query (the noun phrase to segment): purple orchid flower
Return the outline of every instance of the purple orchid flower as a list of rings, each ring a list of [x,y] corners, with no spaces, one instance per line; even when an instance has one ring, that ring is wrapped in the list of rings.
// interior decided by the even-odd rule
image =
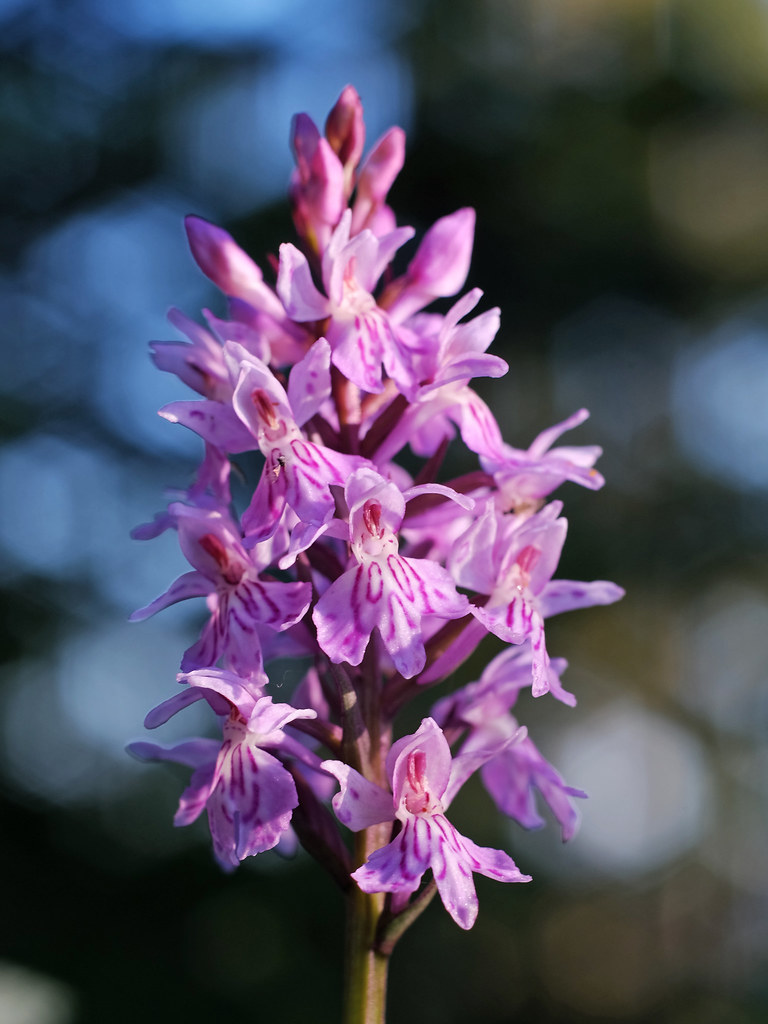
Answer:
[[[571,798],[586,798],[584,791],[566,785],[559,773],[541,754],[528,735],[520,737],[520,725],[510,712],[521,690],[531,684],[531,648],[514,647],[503,652],[491,661],[478,681],[470,684],[438,702],[432,710],[433,716],[443,729],[452,732],[469,731],[459,754],[463,756],[496,748],[498,753],[487,759],[480,769],[482,781],[499,809],[528,829],[543,827],[544,822],[537,810],[535,792],[539,792],[560,824],[563,842],[573,837],[578,826],[579,816]],[[572,706],[576,699],[562,688],[559,677],[566,666],[564,659],[553,659],[549,666],[550,691]]]
[[[208,314],[209,322],[222,341],[236,341],[265,361],[271,361],[263,348],[267,346],[276,366],[295,361],[312,341],[312,337],[290,319],[274,290],[264,280],[261,270],[226,231],[198,217],[189,216],[184,220],[192,255],[203,273],[228,296],[232,321],[218,321]]]
[[[206,808],[216,858],[223,868],[231,871],[245,858],[273,848],[286,836],[298,799],[293,778],[280,760],[267,751],[271,749],[306,759],[314,756],[299,743],[287,736],[283,730],[291,721],[317,717],[312,709],[298,709],[288,704],[273,704],[271,696],[264,696],[248,682],[229,672],[209,669],[180,677],[186,688],[148,713],[145,723],[148,729],[158,727],[183,708],[200,699],[205,699],[217,714],[224,716],[222,744],[210,739],[189,740],[168,749],[148,742],[132,743],[128,750],[142,760],[168,760],[194,768],[191,783],[182,795],[174,820],[177,827],[191,824]]]
[[[504,445],[497,422],[490,409],[469,386],[469,380],[479,376],[501,377],[509,370],[505,360],[485,352],[499,328],[499,309],[493,308],[466,322],[460,322],[476,305],[482,295],[481,289],[473,289],[457,301],[444,317],[433,314],[418,314],[401,327],[401,334],[408,339],[413,367],[413,385],[407,390],[409,405],[376,454],[378,461],[391,459],[407,442],[416,454],[431,456],[443,441],[453,437],[457,425],[467,447],[479,454],[498,453]]]
[[[533,695],[538,696],[550,691],[549,656],[545,646],[544,619],[559,612],[615,602],[624,595],[622,588],[608,581],[581,582],[551,579],[557,567],[567,530],[567,521],[558,517],[562,504],[554,501],[533,516],[504,516],[491,507],[479,517],[454,547],[447,565],[458,584],[489,596],[483,606],[472,605],[469,610],[489,631],[508,643],[519,644],[531,640]]]
[[[414,231],[398,225],[387,195],[404,162],[405,134],[397,127],[384,133],[363,162],[365,127],[359,94],[350,86],[344,89],[321,131],[305,113],[293,120],[291,140],[296,162],[289,192],[299,245],[281,245],[275,287],[226,231],[195,216],[185,221],[196,264],[226,296],[226,311],[199,324],[173,309],[168,317],[186,340],[152,342],[153,362],[196,393],[161,409],[161,416],[194,431],[205,443],[205,456],[190,488],[169,493],[167,510],[133,533],[147,539],[173,528],[192,569],[133,617],[136,621],[187,598],[204,597],[209,614],[199,638],[183,655],[180,691],[150,712],[144,724],[153,729],[190,704],[204,700],[220,718],[221,736],[188,740],[169,748],[140,742],[130,748],[139,758],[176,761],[193,769],[174,821],[183,826],[207,811],[216,858],[228,870],[259,851],[302,845],[346,891],[391,895],[351,900],[347,1015],[383,1019],[383,968],[396,940],[437,888],[451,917],[464,929],[472,927],[478,911],[474,872],[511,883],[529,880],[504,851],[476,846],[445,817],[454,795],[476,771],[501,811],[527,828],[541,826],[544,801],[568,840],[577,827],[579,790],[569,786],[540,752],[513,713],[521,688],[576,704],[559,679],[566,663],[547,654],[544,620],[561,611],[616,601],[624,592],[615,584],[554,579],[567,529],[560,502],[543,503],[566,480],[596,490],[604,481],[594,467],[600,448],[559,445],[561,434],[586,420],[585,409],[540,433],[527,450],[506,445],[496,416],[471,385],[475,378],[503,376],[508,364],[488,351],[501,323],[498,308],[476,314],[481,290],[463,292],[472,256],[476,214],[464,207],[431,225],[401,274],[392,262]],[[392,741],[395,716],[428,687],[443,682],[491,632],[508,646],[475,681],[439,701],[417,731]],[[277,659],[300,659],[302,681],[283,705],[264,694]],[[475,468],[438,484],[449,440],[457,436],[475,457]],[[257,483],[234,514],[230,476],[260,465]],[[355,871],[338,823],[356,831],[373,829],[354,846],[371,854]],[[434,300],[454,296],[448,313],[426,312]]]
[[[193,597],[206,596],[211,614],[199,641],[186,651],[182,663],[183,670],[213,666],[222,657],[226,666],[242,676],[264,680],[259,626],[267,626],[274,630],[285,630],[297,623],[309,608],[312,587],[308,583],[280,581],[262,578],[261,572],[274,561],[274,543],[267,542],[249,551],[244,548],[234,523],[222,513],[173,503],[168,512],[175,519],[182,551],[195,569],[177,579],[166,592],[131,616],[131,621],[140,621],[173,604]]]
[[[265,539],[275,532],[286,504],[293,510],[301,523],[317,526],[327,522],[334,513],[335,505],[330,489],[332,485],[343,486],[351,472],[367,464],[362,458],[341,453],[309,440],[302,434],[300,427],[319,411],[330,395],[330,345],[321,337],[290,373],[287,393],[266,365],[256,360],[243,360],[233,399],[235,412],[257,441],[266,462],[249,507],[243,515],[243,528],[250,544]]]
[[[521,873],[511,858],[503,851],[480,847],[459,833],[444,814],[457,790],[466,778],[466,767],[457,759],[452,761],[450,749],[444,735],[433,719],[425,718],[416,732],[395,742],[388,753],[386,767],[391,793],[364,778],[354,769],[340,761],[326,760],[321,766],[338,779],[342,790],[332,800],[338,819],[354,832],[378,823],[396,819],[401,823],[401,830],[389,844],[375,851],[352,876],[364,892],[396,892],[401,899],[416,891],[426,870],[431,869],[445,908],[459,926],[467,930],[474,924],[479,908],[473,877],[475,872],[506,882],[529,882],[530,877]]]
[[[543,798],[560,826],[562,839],[564,843],[575,835],[579,822],[579,813],[572,801],[574,797],[584,799],[588,796],[584,791],[567,785],[560,774],[543,756],[530,738],[526,737],[516,744],[512,744],[482,767],[481,777],[486,788],[500,811],[519,822],[525,829],[537,829],[545,826],[545,821],[538,812],[536,805],[536,791]],[[462,747],[462,755],[493,742],[498,742],[517,730],[517,721],[510,715],[498,720],[495,728],[489,724],[487,730],[476,729]]]
[[[331,320],[325,333],[333,352],[332,361],[346,377],[367,392],[380,392],[382,388],[382,365],[391,378],[408,383],[411,378],[408,352],[385,311],[378,306],[372,293],[382,273],[398,248],[414,234],[412,228],[399,228],[380,238],[367,229],[350,238],[352,212],[347,209],[322,256],[322,277],[326,296],[315,287],[307,258],[296,247],[288,243],[281,245],[277,290],[289,315],[296,321],[305,322]]]
[[[190,342],[168,342],[156,341],[151,343],[153,361],[160,370],[173,373],[193,390],[207,398],[226,401],[231,395],[231,387],[220,341],[207,330],[176,309],[168,311],[168,319]]]
[[[208,443],[226,452],[234,453],[259,449],[267,459],[249,507],[243,515],[242,524],[250,545],[274,535],[287,504],[303,524],[320,525],[334,514],[334,501],[329,489],[333,485],[342,486],[353,470],[367,464],[363,458],[342,453],[308,439],[300,428],[313,416],[322,410],[330,394],[330,345],[320,337],[291,371],[286,391],[266,364],[235,342],[227,342],[224,349],[230,377],[236,381],[230,402],[204,401],[186,401],[170,403],[161,410],[161,415],[170,421],[182,424],[200,435]]]
[[[560,423],[540,433],[526,451],[504,444],[496,455],[482,455],[480,460],[486,472],[493,475],[499,494],[499,504],[503,511],[526,506],[547,497],[567,479],[593,490],[599,489],[605,482],[601,474],[592,467],[603,451],[599,446],[564,447],[552,448],[552,444],[565,432],[583,423],[589,416],[587,409],[581,409]]]
[[[351,475],[345,493],[349,514],[349,525],[339,522],[329,533],[340,537],[345,532],[357,564],[334,581],[322,595],[313,612],[319,645],[332,661],[359,665],[373,632],[376,628],[396,668],[406,679],[418,674],[424,666],[426,657],[420,626],[422,617],[432,615],[446,619],[462,617],[468,610],[468,600],[456,591],[454,581],[444,568],[432,560],[407,558],[399,554],[397,534],[403,519],[407,499],[423,493],[438,493],[452,498],[465,508],[471,507],[472,501],[438,485],[411,488],[404,494],[393,484],[371,469],[361,469]]]
[[[479,288],[475,288],[460,298],[443,318],[432,314],[420,314],[411,319],[409,325],[418,339],[420,350],[416,371],[420,384],[417,394],[421,396],[454,381],[466,381],[480,376],[500,377],[506,374],[509,368],[505,360],[486,351],[498,332],[500,321],[500,312],[498,308],[488,310],[468,321],[461,322],[476,306],[483,294]]]

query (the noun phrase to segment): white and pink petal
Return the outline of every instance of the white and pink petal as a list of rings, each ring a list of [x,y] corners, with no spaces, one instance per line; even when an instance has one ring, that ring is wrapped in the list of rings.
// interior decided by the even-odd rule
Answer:
[[[321,768],[335,777],[340,785],[340,792],[333,797],[332,804],[338,820],[351,830],[357,832],[379,823],[394,819],[392,794],[367,779],[352,767],[340,761],[327,760],[322,762]]]
[[[538,597],[543,616],[548,617],[562,612],[600,605],[607,605],[619,600],[624,596],[625,591],[618,585],[609,581],[600,581],[584,582],[558,579],[549,581]]]

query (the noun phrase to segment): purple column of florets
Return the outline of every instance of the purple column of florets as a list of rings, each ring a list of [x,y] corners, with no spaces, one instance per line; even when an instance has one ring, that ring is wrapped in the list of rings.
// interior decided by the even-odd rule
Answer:
[[[130,747],[142,759],[179,761],[194,772],[174,820],[185,826],[207,810],[216,858],[226,869],[275,846],[291,851],[298,840],[344,884],[388,895],[391,914],[405,910],[430,870],[445,907],[460,927],[471,928],[477,913],[474,872],[505,881],[528,881],[505,852],[476,845],[457,831],[445,814],[460,787],[477,772],[501,811],[529,829],[543,824],[535,800],[539,793],[569,839],[577,827],[579,790],[567,785],[511,713],[521,688],[576,704],[559,680],[566,663],[546,652],[545,619],[562,611],[613,602],[623,594],[614,583],[553,580],[568,527],[551,493],[567,480],[597,490],[604,481],[594,467],[599,447],[552,447],[561,435],[587,419],[583,409],[540,434],[526,450],[505,443],[493,413],[472,388],[472,378],[506,374],[507,362],[487,352],[500,325],[498,308],[468,318],[483,296],[477,287],[457,298],[446,314],[425,311],[434,299],[456,296],[464,286],[472,254],[475,214],[469,207],[444,216],[429,229],[399,277],[392,272],[392,259],[415,232],[397,223],[386,196],[404,161],[404,134],[391,128],[362,162],[365,134],[361,100],[349,85],[329,115],[324,135],[303,113],[293,121],[292,141],[297,167],[289,191],[299,243],[281,245],[274,286],[227,232],[195,216],[185,222],[193,258],[228,300],[225,317],[206,312],[207,328],[172,310],[169,319],[187,340],[152,342],[153,360],[197,394],[161,409],[163,418],[193,430],[205,443],[205,456],[194,483],[134,535],[145,540],[173,528],[192,568],[133,617],[140,620],[178,601],[204,596],[208,614],[199,638],[182,657],[179,691],[146,716],[151,729],[201,699],[218,719],[221,739],[201,738],[166,748],[141,741]],[[396,714],[412,696],[445,680],[491,633],[508,645],[477,681],[441,698],[416,732],[393,739]],[[231,465],[248,452],[263,460],[245,507],[235,511],[230,494]],[[336,783],[333,810],[341,827],[382,837],[352,872],[327,804]],[[461,478],[439,480],[447,444],[456,436],[478,459],[477,469]],[[271,686],[270,661],[290,656],[301,658],[307,675],[293,694]],[[415,479],[401,464],[405,448],[424,461]]]

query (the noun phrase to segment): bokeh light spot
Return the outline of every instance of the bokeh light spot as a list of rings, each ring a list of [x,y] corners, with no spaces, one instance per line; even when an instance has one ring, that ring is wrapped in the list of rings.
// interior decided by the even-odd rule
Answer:
[[[710,819],[710,779],[705,756],[694,736],[673,722],[628,701],[619,701],[580,723],[580,727],[563,738],[556,762],[566,779],[588,792],[589,799],[580,804],[583,824],[572,848],[589,872],[632,875],[654,870],[688,850],[701,836]]]
[[[724,483],[742,489],[768,490],[768,331],[756,323],[735,320],[726,324],[711,337],[696,345],[680,350],[673,373],[673,412],[675,433],[686,456],[700,469]]]

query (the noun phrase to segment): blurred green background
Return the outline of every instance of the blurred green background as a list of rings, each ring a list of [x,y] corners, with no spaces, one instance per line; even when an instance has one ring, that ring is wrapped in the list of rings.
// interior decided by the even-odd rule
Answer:
[[[320,123],[345,83],[355,83],[365,103],[370,143],[394,122],[408,130],[408,163],[390,195],[400,221],[422,229],[459,206],[476,206],[479,226],[470,280],[503,313],[495,351],[510,360],[510,375],[482,386],[511,443],[525,448],[537,432],[585,404],[593,416],[567,443],[600,443],[607,486],[598,494],[562,489],[571,528],[560,576],[615,579],[629,591],[619,606],[568,615],[548,626],[549,650],[571,662],[564,682],[580,698],[577,709],[522,698],[518,715],[569,783],[588,790],[580,835],[563,848],[555,826],[530,835],[499,820],[480,786],[469,785],[456,803],[455,823],[482,845],[504,846],[535,881],[524,887],[479,880],[479,923],[464,935],[435,903],[395,950],[390,999],[392,1024],[625,1021],[688,1024],[756,1024],[768,1020],[768,456],[768,4],[763,0],[228,0],[0,0],[3,358],[0,380],[0,532],[3,674],[0,689],[0,1020],[5,1024],[85,1024],[266,1019],[330,1024],[339,1018],[342,905],[329,880],[304,855],[289,863],[265,854],[225,878],[212,862],[205,825],[174,831],[170,821],[186,773],[131,762],[122,747],[141,735],[144,712],[170,693],[181,652],[199,628],[200,608],[176,608],[145,624],[128,626],[128,613],[157,594],[185,567],[172,536],[140,546],[127,533],[163,506],[163,488],[187,485],[198,452],[195,438],[157,418],[157,407],[184,394],[178,381],[151,368],[146,342],[175,336],[164,318],[167,307],[224,309],[188,256],[180,220],[190,211],[227,226],[260,263],[293,235],[284,193],[290,167],[289,116],[304,109]],[[198,725],[191,708],[178,729],[193,735]]]

